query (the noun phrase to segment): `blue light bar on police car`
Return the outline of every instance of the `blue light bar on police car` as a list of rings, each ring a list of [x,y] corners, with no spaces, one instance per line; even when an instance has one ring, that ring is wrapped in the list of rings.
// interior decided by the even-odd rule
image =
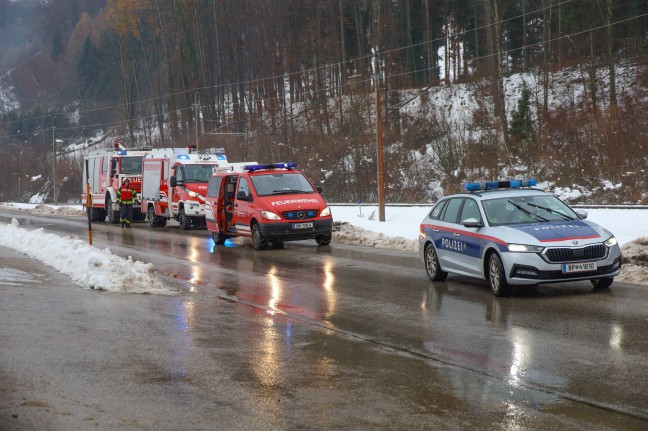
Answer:
[[[504,180],[494,181],[478,182],[464,183],[464,187],[466,191],[480,191],[500,189],[518,188],[525,187],[532,187],[537,185],[536,179],[526,179],[522,180]]]
[[[245,164],[244,169],[251,172],[260,170],[273,169],[293,169],[298,165],[295,163],[275,163],[273,164],[268,164],[246,165]]]
[[[177,159],[182,160],[190,160],[190,156],[186,154],[182,154],[177,156]]]

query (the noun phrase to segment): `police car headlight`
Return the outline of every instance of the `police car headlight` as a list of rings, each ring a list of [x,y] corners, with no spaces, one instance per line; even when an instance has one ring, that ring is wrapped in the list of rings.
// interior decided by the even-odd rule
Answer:
[[[261,215],[266,219],[271,220],[280,220],[280,216],[273,212],[263,210],[265,211],[261,211]]]
[[[517,244],[508,244],[509,251],[512,252],[520,252],[525,253],[523,252],[532,253],[541,253],[544,249],[544,247],[531,245]]]
[[[608,247],[611,247],[617,244],[618,244],[618,242],[614,236],[612,236],[607,240],[603,243]]]
[[[322,210],[320,214],[320,217],[324,217],[332,215],[331,214],[331,210],[329,206],[328,206]]]

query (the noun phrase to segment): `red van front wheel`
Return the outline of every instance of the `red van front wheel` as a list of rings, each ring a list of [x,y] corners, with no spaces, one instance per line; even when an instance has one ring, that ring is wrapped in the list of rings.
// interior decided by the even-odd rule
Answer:
[[[318,235],[314,238],[318,246],[325,246],[330,244],[332,237],[331,233],[326,235]]]
[[[255,250],[263,250],[267,248],[268,244],[268,240],[264,238],[258,223],[255,223],[252,227],[251,234],[252,232],[252,239],[254,246]]]

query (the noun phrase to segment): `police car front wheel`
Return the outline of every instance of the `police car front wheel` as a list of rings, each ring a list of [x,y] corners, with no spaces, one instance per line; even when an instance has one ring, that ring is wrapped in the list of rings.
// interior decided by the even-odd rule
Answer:
[[[504,269],[501,259],[495,252],[490,255],[488,268],[489,270],[488,277],[490,288],[493,294],[498,297],[504,297],[511,296],[513,288],[506,280]]]
[[[441,270],[441,269],[436,251],[432,244],[428,244],[425,249],[425,262],[426,272],[428,276],[431,281],[443,281],[447,278],[448,274],[447,272]]]
[[[604,277],[606,278],[591,279],[590,281],[594,288],[595,289],[606,289],[610,287],[613,283],[614,278],[612,277]]]

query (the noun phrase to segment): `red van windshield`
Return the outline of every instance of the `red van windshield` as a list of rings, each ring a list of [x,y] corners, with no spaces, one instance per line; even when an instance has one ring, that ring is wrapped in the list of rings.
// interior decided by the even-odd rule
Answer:
[[[251,176],[252,182],[256,191],[259,196],[267,196],[281,194],[292,194],[315,193],[315,191],[310,183],[302,173],[275,173],[273,174],[268,174]]]

